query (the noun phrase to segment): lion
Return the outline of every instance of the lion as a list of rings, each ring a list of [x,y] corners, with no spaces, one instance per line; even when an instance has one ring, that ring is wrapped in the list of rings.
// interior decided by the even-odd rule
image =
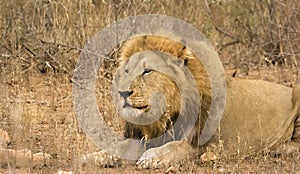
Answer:
[[[282,85],[260,80],[249,80],[226,77],[226,106],[218,130],[212,138],[204,145],[199,145],[199,136],[209,115],[212,94],[211,84],[205,68],[192,51],[183,44],[161,36],[147,35],[132,38],[124,42],[120,49],[119,61],[120,63],[120,73],[127,74],[131,72],[139,73],[130,83],[128,89],[120,88],[119,93],[120,97],[118,101],[120,106],[119,113],[125,117],[130,119],[151,120],[150,124],[139,124],[127,121],[125,125],[125,138],[141,140],[144,148],[140,150],[139,159],[136,164],[145,168],[160,167],[160,165],[169,165],[180,161],[187,158],[192,159],[206,152],[207,148],[213,145],[220,147],[220,157],[236,156],[242,158],[259,151],[276,148],[280,144],[298,140],[300,136],[300,121],[299,117],[300,109],[300,85],[296,86],[294,89]],[[160,63],[169,67],[170,71],[175,74],[179,71],[184,72],[184,67],[189,70],[196,82],[197,89],[199,94],[199,106],[183,106],[178,85],[166,74],[147,67],[150,62],[158,59],[151,59],[152,54],[142,53],[148,50],[162,52],[168,54],[167,58],[162,58]],[[162,143],[151,143],[151,139],[164,135],[167,131],[172,129],[182,108],[188,111],[194,107],[199,107],[199,114],[194,126],[189,134],[182,141],[173,136],[166,136]],[[123,79],[117,79],[116,86],[122,86]],[[162,93],[166,99],[156,97],[155,94]],[[162,112],[154,109],[161,106],[166,110]],[[137,53],[141,53],[140,59],[133,58]],[[187,113],[184,117],[190,117]],[[192,94],[189,98],[193,98]]]

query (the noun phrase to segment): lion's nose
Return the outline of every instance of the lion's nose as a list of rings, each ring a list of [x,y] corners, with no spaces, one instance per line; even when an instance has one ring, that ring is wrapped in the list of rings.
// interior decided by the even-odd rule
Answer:
[[[126,99],[134,92],[132,91],[118,91],[119,94],[125,99]]]

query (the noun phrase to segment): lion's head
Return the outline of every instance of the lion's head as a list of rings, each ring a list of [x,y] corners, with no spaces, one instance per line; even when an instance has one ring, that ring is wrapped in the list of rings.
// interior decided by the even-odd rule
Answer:
[[[196,99],[194,94],[199,92],[202,114],[206,119],[207,110],[209,110],[210,98],[210,84],[204,68],[197,58],[182,44],[172,40],[157,36],[144,36],[131,39],[127,41],[122,45],[120,57],[120,66],[114,80],[119,96],[115,98],[119,106],[118,111],[122,117],[128,120],[125,135],[128,138],[141,138],[150,139],[161,135],[171,128],[176,121],[180,112],[194,108],[199,107],[198,102],[197,105],[182,103],[183,96],[187,98],[184,99],[191,101]],[[195,79],[195,88],[193,89],[190,78],[187,78],[189,71],[193,79]],[[189,93],[181,96],[179,86]],[[197,125],[197,130],[199,130],[200,123]],[[159,64],[159,71],[156,69]]]

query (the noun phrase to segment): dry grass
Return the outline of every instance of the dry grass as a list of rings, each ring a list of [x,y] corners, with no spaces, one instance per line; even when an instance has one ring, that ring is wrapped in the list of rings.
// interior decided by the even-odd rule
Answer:
[[[96,147],[88,140],[78,127],[72,103],[72,85],[71,80],[78,56],[86,41],[102,28],[114,21],[128,16],[151,13],[169,15],[183,20],[196,27],[207,36],[220,55],[221,60],[229,76],[236,72],[237,77],[263,79],[290,86],[299,83],[300,45],[300,2],[296,0],[289,0],[285,1],[275,0],[255,1],[249,0],[241,1],[219,0],[185,0],[163,0],[159,1],[147,0],[110,0],[80,0],[76,1],[62,0],[5,0],[1,1],[0,24],[1,29],[0,48],[0,126],[9,132],[13,141],[13,148],[29,148],[35,152],[42,151],[49,153],[53,156],[51,166],[27,169],[24,173],[56,173],[59,169],[79,172],[77,158],[81,153],[94,151]],[[183,172],[200,173],[229,173],[233,172],[242,173],[287,173],[300,171],[299,156],[287,157],[276,157],[259,155],[242,161],[219,161],[215,163],[201,163],[197,161],[190,161],[180,167]],[[98,172],[107,173],[115,172],[120,173],[145,173],[145,172],[131,166],[124,166],[116,169],[106,169],[88,168],[86,173]],[[112,116],[113,110],[103,101],[98,107],[108,116]],[[97,93],[100,99],[109,100],[102,92],[100,87]],[[111,125],[120,125],[119,119],[108,119]],[[0,169],[0,173],[15,170],[13,169]],[[147,170],[146,173],[152,173],[163,172]],[[98,77],[103,80],[109,78],[103,75]],[[108,85],[110,81],[103,83],[104,88]]]

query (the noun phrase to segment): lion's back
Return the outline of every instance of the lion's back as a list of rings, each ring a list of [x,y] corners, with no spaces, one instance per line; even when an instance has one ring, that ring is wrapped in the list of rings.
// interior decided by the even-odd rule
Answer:
[[[265,148],[270,148],[279,143],[285,141],[291,137],[293,130],[293,124],[294,116],[291,112],[292,108],[291,100],[292,96],[292,89],[285,86],[260,80],[252,80],[228,79],[227,84],[227,94],[225,111],[221,123],[221,137],[225,142],[224,144],[228,146],[228,153],[235,153],[237,152],[245,154]]]

